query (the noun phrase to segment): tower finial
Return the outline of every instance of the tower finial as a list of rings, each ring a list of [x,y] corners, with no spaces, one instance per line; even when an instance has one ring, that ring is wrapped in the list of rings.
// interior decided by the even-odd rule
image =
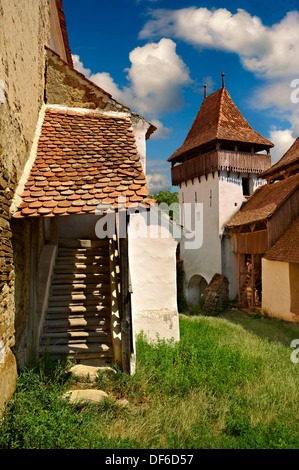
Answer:
[[[208,85],[204,84],[204,98],[208,97],[207,96],[207,86]]]
[[[225,75],[223,71],[221,75],[222,75],[222,88],[225,88],[225,84],[224,77]]]

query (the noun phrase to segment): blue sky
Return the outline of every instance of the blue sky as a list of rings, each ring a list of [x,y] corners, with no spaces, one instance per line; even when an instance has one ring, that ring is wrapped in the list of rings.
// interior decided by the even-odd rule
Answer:
[[[276,144],[272,154],[272,163],[278,160],[299,135],[299,104],[291,101],[291,93],[297,90],[290,85],[299,79],[299,0],[227,1],[114,0],[110,2],[99,0],[63,0],[69,40],[75,66],[89,78],[112,94],[115,98],[158,126],[158,130],[147,143],[147,176],[151,192],[171,189],[170,178],[170,165],[166,160],[183,142],[201,105],[203,97],[203,84],[207,82],[209,94],[221,87],[221,71],[225,72],[225,84],[233,100],[253,128]]]

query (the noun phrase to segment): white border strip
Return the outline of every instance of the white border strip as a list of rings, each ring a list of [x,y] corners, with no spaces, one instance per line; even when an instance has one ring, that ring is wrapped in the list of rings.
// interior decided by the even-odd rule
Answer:
[[[19,206],[22,202],[21,196],[24,190],[25,185],[27,182],[32,168],[36,158],[39,139],[41,134],[42,125],[44,120],[46,108],[43,104],[40,110],[38,119],[36,129],[31,148],[29,157],[25,165],[22,175],[20,179],[13,198],[10,208],[10,214],[12,215],[17,212]]]
[[[51,109],[65,111],[71,111],[76,112],[82,114],[98,114],[111,117],[128,118],[131,120],[131,115],[130,113],[114,111],[108,111],[100,109],[92,109],[75,107],[71,107],[63,105],[58,105],[48,104],[44,106],[47,109]]]

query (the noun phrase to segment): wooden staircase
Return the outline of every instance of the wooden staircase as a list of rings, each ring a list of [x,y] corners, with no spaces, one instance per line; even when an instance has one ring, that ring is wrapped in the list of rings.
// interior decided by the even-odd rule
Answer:
[[[260,265],[255,265],[254,270],[253,268],[253,273],[245,271],[241,274],[245,275],[245,278],[243,282],[241,287],[240,292],[241,303],[246,305],[248,304],[247,289],[248,288],[254,289],[253,288],[253,287],[256,283],[260,283],[261,273],[261,269]],[[253,291],[252,294],[253,296]]]
[[[54,356],[70,356],[75,358],[78,364],[93,360],[109,363],[113,360],[113,350],[111,338],[111,298],[109,252],[108,240],[84,240],[60,239],[58,245],[58,251],[52,277],[48,305],[46,313],[44,326],[40,342],[39,353],[47,352]]]

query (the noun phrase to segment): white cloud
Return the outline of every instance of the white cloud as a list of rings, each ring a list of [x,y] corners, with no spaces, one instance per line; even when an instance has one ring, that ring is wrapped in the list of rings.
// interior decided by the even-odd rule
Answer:
[[[72,57],[74,69],[81,73],[88,78],[89,78],[91,74],[91,70],[89,69],[84,68],[84,66],[80,59],[79,55],[73,54]]]
[[[90,69],[85,68],[78,55],[73,55],[74,68],[85,75],[89,79],[109,93],[116,99],[129,106],[136,111],[142,114],[155,116],[161,113],[176,110],[182,105],[182,99],[180,93],[182,87],[191,83],[191,79],[189,74],[189,70],[185,64],[176,52],[176,45],[172,40],[163,38],[157,43],[149,43],[142,47],[135,48],[129,55],[131,63],[131,67],[126,69],[128,82],[126,87],[120,88],[114,81],[110,74],[106,72],[101,72],[92,74]]]
[[[296,139],[299,135],[299,104],[291,102],[291,94],[293,90],[290,79],[287,76],[286,78],[270,82],[266,82],[266,84],[256,89],[255,93],[251,99],[251,106],[264,111],[271,115],[289,123],[288,127],[283,130],[279,130],[275,129],[270,132],[270,139],[275,144],[275,148],[272,152],[274,159],[283,155],[282,151],[283,149],[287,150],[286,146],[292,144],[292,140]]]
[[[166,36],[182,40],[200,49],[213,49],[238,54],[244,68],[264,80],[264,85],[257,88],[250,102],[252,107],[260,109],[277,118],[288,122],[283,130],[273,129],[270,133],[270,138],[276,146],[272,153],[274,162],[281,157],[291,144],[293,139],[299,136],[299,104],[291,102],[291,93],[295,91],[291,86],[291,81],[298,78],[299,50],[299,11],[289,11],[281,21],[271,26],[265,26],[259,17],[251,15],[243,9],[238,9],[237,13],[233,14],[225,8],[213,9],[191,7],[174,10],[157,9],[151,11],[152,19],[147,22],[140,33],[140,38],[157,38]]]
[[[100,72],[92,74],[90,69],[85,68],[78,55],[73,55],[74,68],[85,75],[87,78],[112,95],[113,98],[141,114],[152,122],[158,129],[153,136],[155,138],[167,138],[172,129],[165,128],[157,118],[162,113],[177,110],[183,105],[183,99],[181,95],[182,88],[192,82],[190,77],[189,70],[183,61],[176,52],[176,44],[170,39],[163,38],[157,43],[149,43],[141,47],[136,48],[130,52],[129,57],[132,66],[126,70],[128,83],[126,87],[120,88],[108,72]]]
[[[131,51],[129,57],[132,65],[128,71],[128,78],[131,84],[130,88],[135,98],[134,103],[137,110],[141,113],[157,114],[161,112],[178,110],[183,102],[180,93],[181,87],[191,83],[191,81],[188,68],[176,52],[176,45],[172,40],[163,38],[157,43],[149,43],[142,47],[138,47]]]
[[[283,156],[293,143],[295,139],[292,134],[292,129],[281,130],[274,128],[270,133],[270,140],[274,143],[275,147],[271,151],[271,164],[276,163]]]
[[[156,194],[160,191],[167,191],[171,190],[172,185],[168,178],[167,174],[161,173],[156,172],[154,173],[147,174],[147,186],[150,194]]]
[[[203,48],[212,48],[239,54],[243,65],[246,69],[267,77],[284,76],[282,75],[297,73],[299,60],[299,12],[295,11],[288,13],[280,22],[269,27],[264,25],[258,16],[252,16],[243,9],[238,9],[237,13],[233,14],[225,8],[210,10],[203,8],[190,7],[177,10],[152,10],[153,19],[148,21],[140,33],[140,39],[167,36],[181,39],[190,44]]]
[[[162,122],[156,119],[151,119],[151,122],[157,129],[154,133],[151,138],[153,140],[163,139],[167,139],[169,135],[172,131],[172,129],[165,127]]]

